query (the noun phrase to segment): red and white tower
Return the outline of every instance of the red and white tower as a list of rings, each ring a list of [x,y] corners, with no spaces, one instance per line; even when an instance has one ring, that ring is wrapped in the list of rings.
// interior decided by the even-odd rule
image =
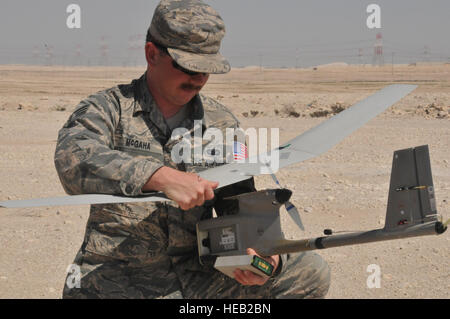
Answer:
[[[379,32],[376,36],[376,41],[374,47],[374,51],[373,60],[372,64],[375,66],[382,66],[384,65],[383,50],[382,36]]]

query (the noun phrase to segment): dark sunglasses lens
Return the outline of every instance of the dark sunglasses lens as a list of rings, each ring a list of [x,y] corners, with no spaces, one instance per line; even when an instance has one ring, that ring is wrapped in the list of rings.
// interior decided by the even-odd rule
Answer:
[[[193,76],[201,73],[197,72],[196,72],[188,70],[182,67],[173,60],[172,59],[172,63],[173,67],[179,70],[188,75]]]

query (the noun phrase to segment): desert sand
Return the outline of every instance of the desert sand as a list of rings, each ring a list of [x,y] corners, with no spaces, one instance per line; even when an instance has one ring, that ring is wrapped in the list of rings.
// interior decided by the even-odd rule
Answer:
[[[395,150],[429,144],[438,211],[445,219],[450,218],[450,64],[408,66],[402,65],[379,67],[334,65],[305,69],[262,69],[257,67],[232,70],[229,74],[212,76],[203,92],[229,107],[245,127],[280,127],[280,143],[286,141],[391,83],[407,83],[419,85],[416,90],[323,155],[278,171],[277,176],[283,186],[293,190],[293,202],[300,211],[306,229],[303,233],[283,213],[283,225],[289,238],[320,236],[326,227],[338,231],[365,230],[383,227],[386,210],[392,155]],[[81,99],[95,92],[140,77],[145,68],[10,66],[0,66],[0,200],[36,198],[65,195],[53,165],[53,157],[58,131]],[[319,251],[332,268],[332,282],[327,298],[450,298],[450,238],[448,230],[444,235],[414,238],[329,249]],[[0,298],[60,298],[67,270],[81,244],[89,211],[89,206],[15,209],[0,208]],[[368,288],[368,265],[377,264],[381,272],[380,288]],[[256,177],[258,189],[277,187],[269,176]]]

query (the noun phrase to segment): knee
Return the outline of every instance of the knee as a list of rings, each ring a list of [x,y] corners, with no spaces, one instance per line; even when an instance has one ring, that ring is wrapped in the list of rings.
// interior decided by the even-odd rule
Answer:
[[[284,298],[324,298],[328,292],[330,285],[330,269],[326,261],[318,254],[311,252],[304,252],[302,253],[290,254],[285,270],[284,270],[279,282],[279,286],[284,288],[284,290],[279,297]]]

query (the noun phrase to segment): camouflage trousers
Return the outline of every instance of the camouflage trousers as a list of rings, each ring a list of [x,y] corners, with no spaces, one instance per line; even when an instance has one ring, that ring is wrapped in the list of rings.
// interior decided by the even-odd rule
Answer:
[[[330,270],[327,264],[318,254],[311,252],[303,252],[289,255],[286,263],[279,274],[271,278],[262,286],[243,286],[233,279],[214,269],[211,262],[201,266],[196,255],[171,257],[166,255],[161,256],[148,266],[135,268],[128,265],[113,262],[91,265],[84,263],[80,264],[82,276],[78,287],[70,282],[72,274],[68,275],[63,293],[63,298],[161,298],[165,296],[181,295],[181,297],[189,299],[224,299],[228,298],[239,299],[262,298],[266,299],[279,298],[324,298],[329,289],[330,281]]]

